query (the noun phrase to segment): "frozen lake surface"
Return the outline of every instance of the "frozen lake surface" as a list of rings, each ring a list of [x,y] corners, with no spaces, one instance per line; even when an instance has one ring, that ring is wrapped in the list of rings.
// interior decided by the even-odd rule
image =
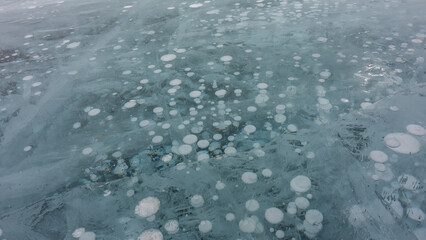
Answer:
[[[323,239],[426,240],[426,235],[426,150],[426,0],[257,0],[241,1],[219,0],[194,1],[158,0],[0,0],[0,239],[37,240],[77,239],[82,240],[173,240],[212,239],[226,240],[277,239]]]

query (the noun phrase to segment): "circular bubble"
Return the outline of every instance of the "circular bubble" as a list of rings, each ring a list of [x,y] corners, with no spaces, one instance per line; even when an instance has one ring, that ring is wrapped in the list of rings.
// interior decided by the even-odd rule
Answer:
[[[293,178],[290,183],[291,189],[296,192],[301,193],[308,191],[311,187],[311,181],[308,177],[301,175],[300,175]]]
[[[222,56],[220,59],[221,61],[228,62],[232,60],[233,58],[231,56],[225,55],[227,56]]]
[[[414,124],[409,124],[411,125],[407,125],[406,128],[409,133],[414,135],[421,136],[426,135],[426,131],[422,126]]]
[[[268,208],[265,212],[265,218],[268,222],[272,224],[276,224],[282,221],[284,216],[283,212],[279,209],[274,207],[270,208]]]
[[[212,229],[212,224],[211,222],[207,220],[202,220],[204,221],[201,221],[198,227],[200,232],[205,233],[210,232]]]
[[[252,184],[256,182],[257,182],[257,175],[255,173],[251,172],[245,172],[244,174],[243,172],[241,179],[242,177],[243,182],[247,184]]]
[[[160,57],[161,61],[165,61],[165,62],[174,60],[175,58],[176,60],[176,55],[174,54],[167,54]]]
[[[385,142],[388,147],[394,151],[399,153],[406,154],[412,154],[416,153],[420,151],[420,145],[419,141],[415,138],[408,134],[402,133],[391,133],[387,135],[386,135],[384,139]],[[397,147],[395,144],[396,140],[397,142],[398,140],[399,144]]]
[[[159,210],[160,206],[160,202],[158,198],[150,196],[141,200],[135,209],[135,213],[140,216],[145,218],[153,215]]]
[[[388,161],[388,157],[384,152],[377,150],[373,150],[375,151],[371,151],[369,155],[372,160],[376,162],[381,163]]]
[[[163,240],[163,236],[161,232],[159,230],[155,229],[149,229],[145,231],[136,239],[139,240]]]

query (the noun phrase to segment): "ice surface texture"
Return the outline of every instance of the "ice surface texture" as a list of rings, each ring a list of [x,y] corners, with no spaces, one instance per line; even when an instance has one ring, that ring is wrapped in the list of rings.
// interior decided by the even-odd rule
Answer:
[[[175,1],[51,0],[29,1],[17,0],[0,3],[0,239],[127,239],[336,239],[425,239],[425,191],[426,91],[425,80],[426,2],[422,0],[392,1],[331,0],[269,1]]]

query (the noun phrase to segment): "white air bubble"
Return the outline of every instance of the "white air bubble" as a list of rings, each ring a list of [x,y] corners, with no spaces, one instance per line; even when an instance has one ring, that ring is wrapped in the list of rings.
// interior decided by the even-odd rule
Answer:
[[[292,133],[299,131],[298,130],[297,126],[293,125],[294,124],[289,124],[287,127],[288,130]]]
[[[388,161],[388,157],[384,152],[377,150],[373,150],[375,151],[371,151],[369,155],[372,160],[376,162],[381,163]]]
[[[78,228],[74,230],[72,234],[72,235],[74,238],[78,238],[85,232],[85,228]],[[0,235],[1,237],[1,233]]]
[[[187,135],[183,138],[183,142],[186,144],[192,144],[196,143],[198,139],[196,135],[190,134],[188,135]]]
[[[310,204],[308,200],[306,198],[302,197],[298,197],[295,199],[295,203],[297,207],[297,208],[302,209],[306,209],[308,208]]]
[[[144,127],[148,126],[150,122],[148,121],[150,120],[142,120],[139,124],[140,127]]]
[[[272,175],[272,171],[269,169],[266,169],[262,170],[262,175],[265,177],[271,177]]]
[[[124,108],[128,109],[131,108],[132,108],[136,106],[136,102],[135,100],[131,100],[127,102],[126,102],[123,107]]]
[[[157,115],[163,114],[162,113],[164,109],[161,107],[155,107],[153,110],[153,112]]]
[[[222,135],[220,134],[214,134],[213,137],[213,139],[217,141],[221,139],[222,139]]]
[[[284,231],[280,230],[277,230],[275,234],[276,237],[280,239],[284,238],[285,234]]]
[[[285,111],[286,106],[282,104],[280,104],[276,106],[275,109],[278,114],[282,114],[286,112]]]
[[[283,123],[286,121],[286,116],[281,114],[276,114],[274,117],[275,122],[282,124]]]
[[[178,232],[179,230],[179,222],[176,220],[170,220],[166,222],[164,226],[165,230],[169,233],[167,234],[174,234]]]
[[[95,240],[96,238],[96,234],[93,232],[84,232],[80,235],[79,240]]]
[[[88,113],[89,116],[95,116],[99,114],[100,113],[100,109],[95,109],[97,108],[90,110]]]
[[[239,222],[239,227],[242,232],[249,233],[253,233],[256,229],[256,221],[252,218],[247,217],[243,219]]]
[[[247,109],[248,112],[254,112],[258,109],[257,108],[253,106],[249,106]]]
[[[174,54],[167,54],[162,56],[161,56],[160,60],[166,62],[171,61],[175,59],[176,59],[176,55]]]
[[[388,147],[394,151],[399,153],[406,154],[412,154],[416,153],[420,151],[420,144],[418,140],[410,135],[403,133],[391,133],[387,135],[386,135],[384,139],[385,142]]]
[[[189,95],[191,98],[197,98],[201,96],[201,92],[197,90],[193,91],[191,91]]]
[[[256,131],[256,127],[253,125],[248,125],[244,127],[244,132],[245,130],[246,134],[251,134],[255,132]]]
[[[220,59],[221,61],[228,62],[232,60],[233,58],[230,56],[222,56]]]
[[[257,182],[257,175],[255,173],[251,172],[247,172],[243,173],[241,178],[244,183],[248,184],[252,184]]]
[[[208,154],[209,153],[203,152],[199,153],[197,153],[197,161],[201,162],[205,162],[204,163],[208,161],[210,157]]]
[[[80,42],[74,42],[69,44],[68,44],[66,48],[70,49],[78,47],[80,44]]]
[[[163,236],[161,232],[159,230],[155,229],[148,229],[150,230],[146,230],[136,239],[139,240],[163,240]]]
[[[283,219],[284,215],[282,211],[280,209],[273,207],[272,208],[268,208],[265,212],[265,218],[268,222],[272,224],[276,224],[280,223]]]
[[[172,154],[167,154],[163,156],[162,157],[162,161],[166,163],[170,162],[171,161],[173,157]]]
[[[207,140],[201,140],[197,142],[197,146],[200,148],[204,149],[208,147],[209,145],[209,141]]]
[[[191,8],[198,8],[204,5],[200,3],[195,3],[188,6]]]
[[[418,222],[422,222],[425,218],[425,214],[424,213],[421,209],[417,208],[407,208],[407,216],[411,219]]]
[[[287,209],[286,210],[288,214],[293,215],[297,213],[297,207],[295,203],[294,202],[290,202],[287,206]]]
[[[183,82],[179,79],[175,79],[171,80],[169,84],[173,86],[177,86],[181,84]]]
[[[33,79],[33,76],[29,75],[29,76],[22,77],[24,78],[21,80],[25,81],[28,81]]]
[[[132,189],[131,189],[127,191],[126,194],[127,197],[131,197],[134,196],[135,191]]]
[[[224,153],[228,155],[228,156],[232,156],[236,155],[237,151],[234,147],[230,146],[232,147],[226,147],[224,151]]]
[[[84,155],[88,155],[92,153],[93,151],[93,149],[89,147],[86,148],[85,147],[82,151],[83,156]]]
[[[178,151],[181,155],[187,155],[192,152],[192,147],[189,145],[186,144],[179,146]]]
[[[235,220],[235,215],[231,213],[227,213],[225,217],[225,218],[227,221],[231,221]]]
[[[258,210],[259,209],[259,205],[258,201],[254,200],[255,199],[251,199],[247,201],[246,200],[245,206],[248,211],[253,212]]]
[[[205,233],[210,232],[212,229],[212,223],[210,221],[206,220],[202,221],[201,221],[198,227],[200,232]]]
[[[407,125],[406,128],[409,133],[414,135],[421,136],[426,135],[426,131],[422,126],[414,124],[409,124],[411,125]]]
[[[331,73],[327,71],[324,71],[320,73],[320,76],[324,79],[328,79],[331,75]]]
[[[225,188],[225,184],[223,182],[219,181],[218,180],[215,186],[216,189],[219,190],[223,190]]]
[[[163,141],[163,137],[161,136],[155,136],[152,138],[152,142],[155,143],[161,143]]]
[[[376,170],[382,172],[386,171],[386,166],[384,164],[380,163],[375,163],[374,166]]]
[[[307,211],[305,215],[305,220],[309,222],[311,224],[317,224],[322,223],[323,219],[323,216],[321,212],[315,209],[311,209]]]
[[[76,129],[80,128],[81,127],[81,123],[79,122],[77,122],[73,124],[73,128]]]
[[[264,89],[268,88],[268,84],[264,83],[259,83],[255,86],[258,86],[256,87],[260,89]]]
[[[298,193],[302,193],[308,191],[311,187],[311,181],[308,177],[301,175],[295,177],[291,180],[290,185],[292,190]]]
[[[158,198],[150,196],[141,200],[135,209],[135,214],[136,214],[144,218],[145,218],[149,217],[153,215],[159,210],[160,206],[160,202]]]
[[[217,90],[215,93],[216,96],[220,98],[222,98],[226,95],[227,91],[223,89],[219,89],[221,90]]]

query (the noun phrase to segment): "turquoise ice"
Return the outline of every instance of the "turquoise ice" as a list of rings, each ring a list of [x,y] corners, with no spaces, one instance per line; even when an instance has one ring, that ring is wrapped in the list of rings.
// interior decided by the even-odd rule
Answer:
[[[422,0],[382,0],[372,1],[350,0],[255,0],[243,1],[215,0],[198,1],[150,0],[58,0],[10,1],[2,0],[0,8],[0,239],[161,240],[224,239],[228,240],[271,239],[341,239],[426,240],[425,201],[426,165],[426,64],[426,2]]]

